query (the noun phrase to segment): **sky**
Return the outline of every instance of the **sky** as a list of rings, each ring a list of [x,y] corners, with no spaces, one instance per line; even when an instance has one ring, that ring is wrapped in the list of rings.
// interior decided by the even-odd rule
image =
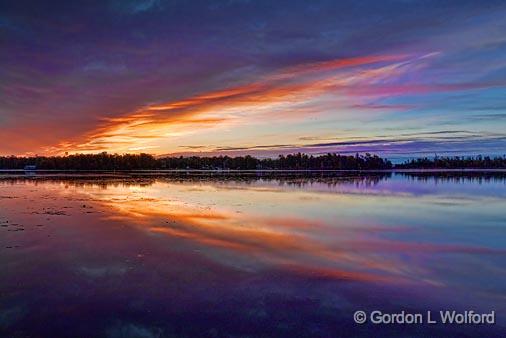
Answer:
[[[247,0],[191,1],[187,0],[13,1],[0,0],[0,155],[59,155],[67,153],[150,153],[156,155],[250,155],[267,157],[298,152],[312,154],[369,152],[395,159],[431,155],[506,155],[506,1],[408,1],[259,1]]]

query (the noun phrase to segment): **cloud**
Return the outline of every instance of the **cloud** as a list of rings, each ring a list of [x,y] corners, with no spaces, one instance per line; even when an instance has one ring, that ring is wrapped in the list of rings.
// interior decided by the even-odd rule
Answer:
[[[480,114],[474,115],[467,117],[469,120],[476,121],[497,121],[506,120],[506,113],[499,113],[497,114]]]
[[[376,97],[385,96],[387,97],[405,95],[415,95],[433,93],[461,91],[465,91],[505,87],[506,82],[493,82],[491,83],[470,83],[448,84],[415,84],[387,85],[383,84],[377,85],[367,85],[349,89],[346,87],[347,95],[366,96],[371,96]]]
[[[86,136],[84,141],[62,144],[48,151],[92,152],[105,150],[124,151],[156,150],[163,151],[162,143],[169,139],[184,141],[199,135],[209,135],[209,142],[222,143],[225,130],[240,129],[248,125],[261,125],[282,121],[286,123],[297,123],[313,116],[317,118],[335,118],[341,116],[349,119],[358,114],[365,116],[416,109],[416,105],[381,102],[386,97],[390,99],[408,95],[462,91],[504,86],[500,83],[425,84],[398,82],[405,75],[413,76],[422,65],[438,57],[441,53],[430,53],[419,55],[376,55],[303,64],[286,68],[266,75],[253,82],[233,87],[207,92],[184,99],[148,105],[130,114],[104,119],[104,124]],[[207,153],[249,151],[270,149],[274,151],[295,151],[302,150],[312,152],[339,151],[379,151],[407,149],[416,144],[431,150],[436,143],[433,139],[406,139],[407,134],[400,134],[391,139],[373,139],[365,137],[362,141],[352,138],[343,141],[308,144],[226,145],[197,149]],[[437,141],[439,146],[448,146],[460,139],[471,141],[470,136],[441,136]],[[172,152],[180,154],[176,143],[172,148]],[[446,134],[442,131],[435,133]]]
[[[352,2],[294,2],[288,7],[281,2],[262,1],[206,5],[190,1],[163,2],[156,0],[110,0],[81,5],[75,2],[55,3],[31,2],[29,6],[14,2],[5,5],[0,16],[0,26],[5,29],[0,60],[0,154],[22,154],[28,152],[51,154],[67,151],[128,151],[133,148],[154,149],[159,153],[177,151],[180,145],[213,145],[206,148],[296,143],[301,135],[322,138],[333,131],[343,137],[370,136],[377,131],[392,128],[408,130],[415,125],[427,125],[429,129],[452,125],[463,129],[486,130],[503,128],[501,117],[470,117],[472,111],[499,111],[504,93],[505,42],[504,3],[496,2],[484,6],[470,1],[464,5],[389,1],[379,3],[372,1],[365,6]],[[450,12],[452,20],[443,20]]]
[[[427,59],[424,55],[420,56],[392,55],[379,55],[335,60],[297,65],[267,75],[254,82],[247,84],[209,92],[180,100],[148,105],[130,114],[105,119],[103,125],[87,135],[86,140],[82,142],[56,146],[62,151],[98,151],[115,147],[106,147],[108,139],[113,145],[115,141],[132,142],[128,149],[148,146],[152,147],[158,136],[159,142],[170,137],[178,137],[199,133],[206,133],[206,129],[240,128],[246,124],[259,124],[275,121],[302,121],[312,115],[339,114],[339,110],[361,111],[363,113],[370,111],[396,111],[411,108],[407,105],[391,104],[378,104],[370,101],[372,96],[382,96],[377,89],[360,94],[364,89],[380,82],[392,81]],[[149,140],[149,145],[138,144],[140,139]],[[366,102],[355,98],[363,95],[368,97]],[[443,90],[441,86],[435,86],[433,90]],[[430,87],[418,86],[426,91]]]
[[[160,0],[122,0],[114,4],[116,8],[125,13],[132,14],[137,14],[153,10],[161,5]]]
[[[253,154],[263,156],[276,156],[280,154],[291,154],[300,152],[314,155],[338,152],[342,154],[371,153],[392,155],[401,154],[423,154],[436,152],[442,154],[446,153],[450,154],[454,153],[479,152],[479,148],[488,148],[490,152],[499,154],[506,148],[506,134],[483,133],[475,133],[467,131],[453,130],[444,130],[440,131],[397,134],[386,136],[373,136],[366,138],[355,138],[351,140],[313,143],[305,143],[305,141],[313,141],[319,138],[304,137],[300,139],[301,143],[284,144],[257,145],[245,147],[218,147],[202,150],[197,153],[189,151],[182,152],[178,151],[168,155],[175,156],[207,155],[212,156],[220,154],[239,156],[237,155]]]

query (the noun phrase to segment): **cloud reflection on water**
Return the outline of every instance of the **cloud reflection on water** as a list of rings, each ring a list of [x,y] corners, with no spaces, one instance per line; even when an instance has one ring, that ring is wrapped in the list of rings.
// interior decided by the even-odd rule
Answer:
[[[422,309],[457,306],[501,312],[506,310],[503,299],[506,278],[504,232],[505,181],[500,179],[459,181],[410,178],[398,175],[383,177],[291,179],[179,179],[159,178],[137,179],[48,179],[40,178],[0,180],[0,262],[7,272],[0,281],[0,332],[46,332],[47,337],[64,331],[57,318],[63,318],[84,336],[113,336],[111,332],[138,331],[171,333],[177,336],[212,336],[207,330],[214,328],[225,336],[245,332],[252,336],[293,337],[295,332],[302,332],[307,336],[325,336],[347,327],[368,336],[366,327],[352,327],[350,313],[358,308]],[[462,336],[462,332],[432,326],[439,336]],[[392,337],[400,333],[386,330],[381,334]],[[192,323],[188,328],[177,330],[182,323]],[[77,328],[84,320],[86,328]]]
[[[437,228],[449,225],[427,216],[451,207],[454,212],[464,212],[469,205],[486,199],[493,207],[503,200],[494,196],[471,196],[456,192],[444,195],[426,191],[421,195],[417,184],[402,182],[364,179],[337,182],[269,181],[187,181],[155,180],[148,185],[110,185],[105,189],[97,189],[93,186],[66,189],[64,194],[84,193],[95,203],[108,209],[107,216],[138,226],[144,231],[167,237],[184,239],[203,254],[227,265],[246,267],[250,269],[264,269],[269,266],[283,267],[312,275],[319,274],[327,277],[359,280],[420,283],[429,282],[435,285],[444,285],[446,280],[434,275],[426,261],[427,257],[444,254],[462,255],[469,254],[503,255],[504,249],[484,246],[468,238],[457,241],[440,241]],[[434,237],[425,239],[418,237],[422,226],[430,226]],[[304,189],[296,188],[304,183]],[[490,216],[490,208],[485,208]]]

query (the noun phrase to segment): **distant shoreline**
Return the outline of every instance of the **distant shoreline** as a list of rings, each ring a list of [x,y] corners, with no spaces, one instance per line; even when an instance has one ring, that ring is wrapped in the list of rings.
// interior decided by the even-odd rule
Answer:
[[[157,158],[149,154],[109,154],[104,152],[99,154],[79,154],[64,156],[46,157],[42,156],[26,157],[10,157],[0,156],[0,171],[49,172],[154,172],[163,173],[264,173],[327,173],[350,172],[455,172],[480,172],[493,171],[500,172],[506,169],[506,156],[492,158],[480,155],[468,157],[449,157],[419,158],[410,160],[400,164],[393,164],[390,160],[371,154],[342,155],[335,153],[315,156],[301,153],[277,156],[277,158],[256,158],[248,155],[235,157],[224,156],[206,157],[175,157]]]
[[[15,169],[0,169],[0,173],[17,173],[21,172],[26,173],[98,173],[177,173],[215,173],[219,174],[236,173],[289,173],[322,172],[334,172],[338,173],[353,172],[357,173],[361,172],[370,173],[378,172],[387,173],[431,172],[506,172],[506,168],[461,168],[463,169],[454,168],[450,169],[444,168],[439,169],[364,169],[360,170],[356,169],[276,169],[244,170],[233,169],[227,170],[189,169],[143,169],[121,170],[103,170],[59,169],[37,169],[33,170]]]
[[[506,178],[506,169],[394,169],[372,170],[200,170],[196,169],[192,170],[94,170],[40,170],[26,171],[22,169],[12,169],[4,170],[0,169],[0,181],[17,180],[44,180],[48,179],[75,180],[92,180],[96,181],[107,180],[168,179],[230,179],[348,179],[360,177],[364,178],[371,177],[393,177],[397,175],[417,177],[452,178],[473,178],[477,179],[486,178]]]

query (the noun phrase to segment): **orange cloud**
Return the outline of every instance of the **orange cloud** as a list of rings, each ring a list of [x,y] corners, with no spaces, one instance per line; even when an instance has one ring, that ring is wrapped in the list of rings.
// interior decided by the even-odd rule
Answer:
[[[370,96],[371,92],[364,88],[372,86],[408,71],[412,67],[416,67],[424,58],[407,59],[409,55],[379,55],[342,59],[306,64],[288,68],[262,78],[257,82],[210,92],[181,100],[149,105],[124,116],[104,119],[102,125],[86,135],[83,140],[62,142],[58,146],[46,149],[50,152],[93,152],[106,150],[120,152],[160,148],[161,143],[173,140],[171,148],[162,151],[177,151],[178,143],[188,139],[194,135],[230,128],[239,129],[243,125],[260,124],[277,120],[285,122],[303,120],[309,116],[323,114],[337,109],[352,110],[358,105],[366,108],[368,104],[354,98],[350,103],[349,97],[364,95]],[[216,134],[209,141],[217,144],[221,141]],[[374,105],[372,110],[379,110]]]

